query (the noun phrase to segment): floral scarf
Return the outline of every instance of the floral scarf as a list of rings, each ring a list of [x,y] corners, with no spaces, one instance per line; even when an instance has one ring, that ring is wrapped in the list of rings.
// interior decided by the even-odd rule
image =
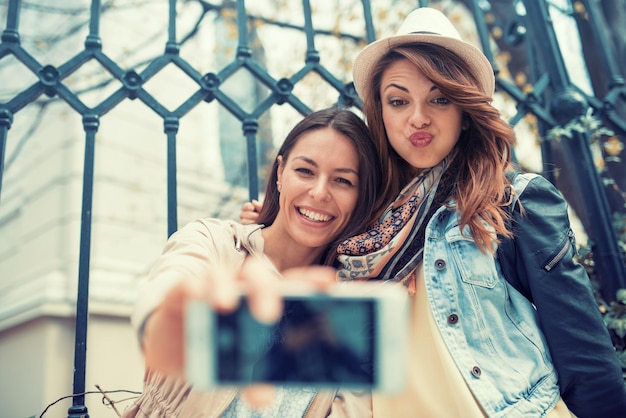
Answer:
[[[400,193],[397,198],[386,210],[379,220],[365,232],[342,242],[337,249],[340,266],[337,275],[340,281],[374,279],[404,283],[410,290],[411,280],[416,267],[421,263],[423,255],[423,245],[413,249],[417,235],[425,221],[434,199],[442,176],[449,164],[451,158],[447,157],[438,165],[424,171],[410,182]]]

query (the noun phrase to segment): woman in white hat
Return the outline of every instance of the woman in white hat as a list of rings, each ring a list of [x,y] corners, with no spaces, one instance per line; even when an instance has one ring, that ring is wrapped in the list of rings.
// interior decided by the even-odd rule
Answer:
[[[367,277],[405,282],[410,293],[415,293],[413,338],[415,343],[408,365],[413,374],[405,393],[393,398],[374,398],[374,416],[408,416],[411,412],[431,416],[569,416],[568,409],[578,417],[626,416],[626,391],[619,363],[598,310],[585,269],[574,261],[575,244],[568,218],[566,201],[548,181],[537,175],[515,175],[510,163],[511,147],[515,141],[514,132],[491,104],[494,91],[493,69],[481,50],[462,40],[450,22],[437,10],[422,8],[410,13],[395,35],[370,44],[356,58],[353,70],[355,87],[363,99],[365,115],[387,175],[380,206],[387,209],[371,232],[347,241],[339,249],[343,279]],[[359,258],[380,256],[381,263],[360,270],[352,268]]]
[[[443,14],[431,8],[420,8],[408,15],[396,34],[368,45],[355,59],[353,73],[355,86],[364,103],[364,114],[378,149],[385,180],[375,224],[365,233],[345,241],[338,247],[340,266],[338,275],[341,280],[390,280],[403,283],[413,297],[411,337],[413,342],[407,362],[410,378],[404,392],[392,397],[373,396],[373,417],[570,417],[609,417],[626,416],[626,392],[621,370],[607,330],[598,311],[585,269],[573,260],[575,245],[564,199],[551,183],[540,176],[514,173],[510,158],[515,133],[491,104],[495,85],[493,69],[481,50],[464,41]]]

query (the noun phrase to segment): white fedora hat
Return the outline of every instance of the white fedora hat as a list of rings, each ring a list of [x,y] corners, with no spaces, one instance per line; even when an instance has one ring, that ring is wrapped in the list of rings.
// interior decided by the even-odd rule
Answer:
[[[381,58],[392,48],[400,44],[415,43],[438,45],[454,53],[468,65],[479,84],[479,88],[486,95],[492,98],[495,88],[495,80],[493,68],[483,52],[472,44],[462,40],[458,32],[444,14],[435,9],[424,7],[412,11],[406,18],[395,35],[380,39],[366,46],[357,56],[353,65],[353,78],[356,90],[363,97],[363,92],[368,82],[374,67]]]

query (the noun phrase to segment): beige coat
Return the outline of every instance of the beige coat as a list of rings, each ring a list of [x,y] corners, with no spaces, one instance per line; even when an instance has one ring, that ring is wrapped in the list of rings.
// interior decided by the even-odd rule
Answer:
[[[161,302],[170,288],[184,277],[188,277],[201,279],[208,276],[213,266],[218,263],[236,267],[240,267],[248,253],[265,258],[263,254],[264,243],[260,225],[243,225],[230,221],[223,221],[212,219],[201,219],[188,224],[170,237],[163,251],[142,287],[131,321],[141,339],[143,325],[150,314]],[[225,388],[207,392],[196,391],[185,382],[158,373],[147,371],[144,380],[144,389],[142,394],[124,413],[123,418],[166,417],[189,418],[219,417],[238,394],[237,388]],[[321,390],[314,398],[305,416],[309,418],[326,417],[353,417],[358,418],[371,416],[371,399],[369,393],[341,390]]]

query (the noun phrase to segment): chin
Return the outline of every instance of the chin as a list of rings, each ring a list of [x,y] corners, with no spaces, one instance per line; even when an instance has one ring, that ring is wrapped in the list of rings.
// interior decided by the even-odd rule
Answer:
[[[314,249],[323,248],[327,246],[332,240],[325,240],[322,242],[311,242],[303,243],[304,246]]]
[[[324,248],[326,247],[337,238],[333,237],[332,239],[325,239],[305,240],[307,241],[301,240],[300,239],[299,244],[305,247],[313,249]]]

